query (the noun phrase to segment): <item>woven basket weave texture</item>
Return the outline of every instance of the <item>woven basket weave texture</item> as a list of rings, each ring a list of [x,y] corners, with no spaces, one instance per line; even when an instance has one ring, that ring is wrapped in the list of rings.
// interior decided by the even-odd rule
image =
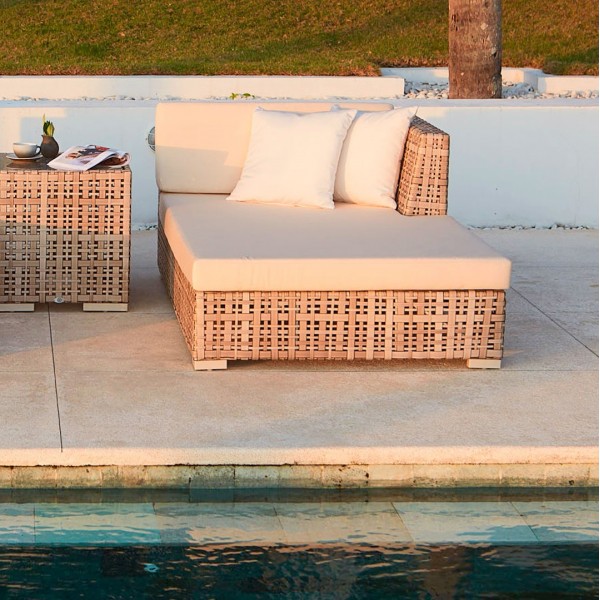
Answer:
[[[20,170],[0,169],[0,303],[43,303],[60,299],[71,302],[128,303],[129,289],[131,171],[127,168],[119,170],[96,170],[79,173],[41,169]]]

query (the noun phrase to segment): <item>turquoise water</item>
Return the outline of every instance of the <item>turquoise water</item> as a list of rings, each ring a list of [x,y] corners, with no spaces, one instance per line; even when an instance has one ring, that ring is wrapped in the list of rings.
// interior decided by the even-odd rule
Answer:
[[[0,492],[0,598],[215,598],[219,599],[286,598],[598,598],[598,496],[588,491],[507,492],[482,491],[475,493],[419,491],[323,492],[254,490],[186,493],[174,492]]]

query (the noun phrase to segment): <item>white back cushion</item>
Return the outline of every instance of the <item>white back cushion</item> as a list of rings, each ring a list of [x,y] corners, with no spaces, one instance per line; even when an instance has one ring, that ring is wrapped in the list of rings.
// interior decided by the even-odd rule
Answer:
[[[197,193],[231,193],[239,180],[246,157],[250,138],[252,115],[257,106],[275,110],[302,112],[329,111],[334,103],[318,102],[223,101],[219,102],[174,102],[158,103],[156,110],[156,177],[158,188],[164,192]],[[354,103],[339,103],[340,108],[351,108],[369,111],[389,111],[393,106],[383,103]]]
[[[335,184],[334,200],[372,206],[396,208],[395,199],[401,161],[408,132],[412,118],[416,112],[416,108],[405,108],[382,112],[359,112],[349,130],[342,149]]]
[[[228,199],[233,201],[271,203],[299,206],[333,209],[333,191],[340,154],[345,137],[357,111],[341,109],[334,111],[305,113],[265,110],[258,106],[253,116],[251,137],[247,156],[240,179]]]

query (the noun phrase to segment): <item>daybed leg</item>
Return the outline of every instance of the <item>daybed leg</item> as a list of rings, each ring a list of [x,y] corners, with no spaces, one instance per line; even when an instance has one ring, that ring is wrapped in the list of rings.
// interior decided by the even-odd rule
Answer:
[[[199,371],[219,370],[223,370],[227,369],[227,360],[193,360],[194,370]]]
[[[467,367],[474,369],[501,369],[501,359],[467,359]]]
[[[34,303],[8,303],[6,304],[0,304],[0,312],[29,312],[34,311],[35,307]]]

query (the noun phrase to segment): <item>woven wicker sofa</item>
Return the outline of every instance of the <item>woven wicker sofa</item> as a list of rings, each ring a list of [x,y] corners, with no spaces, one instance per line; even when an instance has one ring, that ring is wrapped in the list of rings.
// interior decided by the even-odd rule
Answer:
[[[509,287],[510,263],[446,214],[449,147],[449,136],[416,116],[411,124],[402,161],[397,195],[398,211],[344,204],[330,211],[225,201],[240,176],[249,142],[254,102],[159,103],[156,114],[156,174],[159,191],[158,263],[196,370],[224,369],[228,360],[284,360],[463,359],[469,367],[499,368],[504,345],[505,291]],[[268,109],[323,112],[332,106],[327,103],[269,103]],[[390,110],[387,104],[342,104],[365,110]]]

